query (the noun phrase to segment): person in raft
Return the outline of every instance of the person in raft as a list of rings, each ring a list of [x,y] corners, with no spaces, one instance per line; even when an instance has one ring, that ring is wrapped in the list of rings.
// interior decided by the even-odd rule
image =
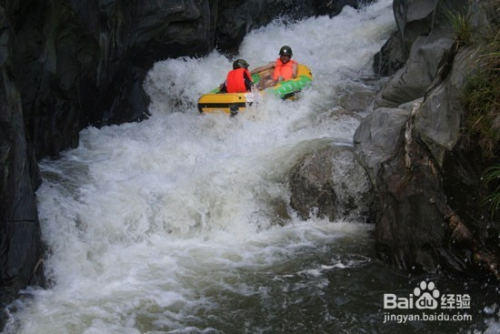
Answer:
[[[251,91],[253,84],[250,72],[248,70],[249,64],[243,59],[238,59],[233,62],[233,70],[229,71],[225,82],[220,85],[220,92],[225,93],[238,93]]]
[[[280,57],[275,61],[269,63],[269,64],[254,68],[251,72],[251,74],[257,73],[268,70],[273,70],[268,73],[264,74],[257,85],[257,88],[260,90],[273,86],[280,82],[280,81],[292,79],[297,77],[297,72],[298,66],[297,62],[291,59],[293,54],[290,46],[285,45],[280,48],[279,55]]]

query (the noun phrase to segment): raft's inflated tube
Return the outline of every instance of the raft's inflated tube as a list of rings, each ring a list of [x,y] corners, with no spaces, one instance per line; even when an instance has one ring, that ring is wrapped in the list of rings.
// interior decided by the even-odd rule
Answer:
[[[231,113],[231,107],[238,107],[239,110],[243,110],[247,105],[251,105],[258,100],[259,94],[263,94],[270,93],[282,99],[288,99],[292,100],[296,98],[295,94],[299,92],[305,87],[310,86],[312,82],[312,75],[310,70],[306,65],[299,64],[297,78],[280,82],[275,86],[266,89],[258,93],[249,92],[243,93],[221,93],[219,87],[215,88],[207,94],[202,95],[198,101],[198,108],[200,112],[212,112],[223,111],[226,113]],[[253,82],[257,85],[263,73],[252,75]]]
[[[276,87],[269,88],[270,91],[277,96],[283,99],[285,99],[300,91],[305,87],[309,86],[312,82],[311,78],[304,75],[295,79],[283,81],[279,83]]]

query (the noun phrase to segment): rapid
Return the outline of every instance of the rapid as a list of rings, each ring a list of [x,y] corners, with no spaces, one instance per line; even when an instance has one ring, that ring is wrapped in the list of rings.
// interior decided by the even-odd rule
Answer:
[[[347,7],[336,17],[317,17],[290,23],[281,19],[247,34],[236,57],[246,59],[252,68],[276,59],[279,48],[284,44],[292,46],[295,60],[311,67],[315,83],[296,101],[282,101],[268,96],[258,105],[234,117],[218,114],[201,115],[196,108],[197,97],[222,83],[233,61],[216,51],[203,58],[169,59],[156,63],[143,84],[151,99],[151,118],[142,122],[82,130],[78,148],[64,152],[58,160],[45,160],[39,163],[44,182],[37,193],[43,238],[49,250],[44,265],[49,284],[47,289],[31,287],[10,307],[11,317],[4,333],[42,334],[75,333],[93,334],[184,333],[415,333],[424,330],[435,333],[494,333],[499,328],[495,318],[498,306],[493,298],[481,297],[494,290],[488,285],[458,282],[447,278],[431,277],[442,290],[471,294],[473,321],[457,323],[384,322],[383,293],[408,294],[423,279],[392,270],[376,259],[372,237],[373,225],[354,220],[329,221],[312,216],[306,221],[299,218],[289,206],[288,173],[298,159],[321,145],[352,145],[352,138],[361,116],[338,113],[337,93],[366,85],[360,78],[373,78],[372,58],[396,28],[392,11],[392,0],[382,0],[359,10]]]

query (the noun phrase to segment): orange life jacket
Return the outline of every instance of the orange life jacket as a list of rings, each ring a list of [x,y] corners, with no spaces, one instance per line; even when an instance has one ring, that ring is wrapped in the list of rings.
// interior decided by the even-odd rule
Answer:
[[[283,63],[279,57],[276,61],[276,65],[273,74],[273,80],[277,80],[280,76],[284,78],[284,80],[288,80],[293,78],[293,68],[296,63],[295,61],[290,59],[287,63]]]
[[[247,69],[243,68],[239,68],[229,72],[227,76],[226,82],[227,92],[232,93],[247,92],[248,90],[245,84],[245,73],[251,82],[251,74]]]

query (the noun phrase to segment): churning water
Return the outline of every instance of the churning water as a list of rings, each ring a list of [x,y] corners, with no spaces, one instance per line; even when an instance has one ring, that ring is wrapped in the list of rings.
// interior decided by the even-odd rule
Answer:
[[[391,0],[382,0],[358,11],[347,7],[337,18],[319,17],[292,23],[278,21],[247,35],[237,57],[245,58],[252,68],[276,59],[279,48],[286,43],[291,46],[296,60],[309,66],[314,74],[314,87],[303,92],[301,99],[294,102],[265,98],[262,103],[233,118],[218,114],[199,115],[196,106],[197,98],[223,81],[233,62],[216,52],[199,59],[171,59],[156,63],[143,84],[152,99],[151,118],[143,122],[82,130],[79,148],[64,153],[60,159],[43,161],[40,165],[44,181],[37,194],[44,239],[50,250],[44,267],[52,285],[46,290],[31,288],[11,308],[13,315],[6,332],[47,334],[74,333],[96,334],[123,333],[364,333],[495,331],[498,327],[494,319],[498,306],[484,295],[498,293],[487,285],[464,284],[441,278],[433,278],[440,290],[471,294],[473,322],[432,322],[384,323],[383,293],[408,295],[422,278],[406,276],[379,263],[374,256],[370,225],[354,221],[329,221],[312,217],[306,221],[299,219],[289,207],[289,188],[287,175],[296,160],[319,145],[350,145],[359,118],[335,112],[338,92],[363,86],[360,77],[370,77],[373,56],[395,29]]]

